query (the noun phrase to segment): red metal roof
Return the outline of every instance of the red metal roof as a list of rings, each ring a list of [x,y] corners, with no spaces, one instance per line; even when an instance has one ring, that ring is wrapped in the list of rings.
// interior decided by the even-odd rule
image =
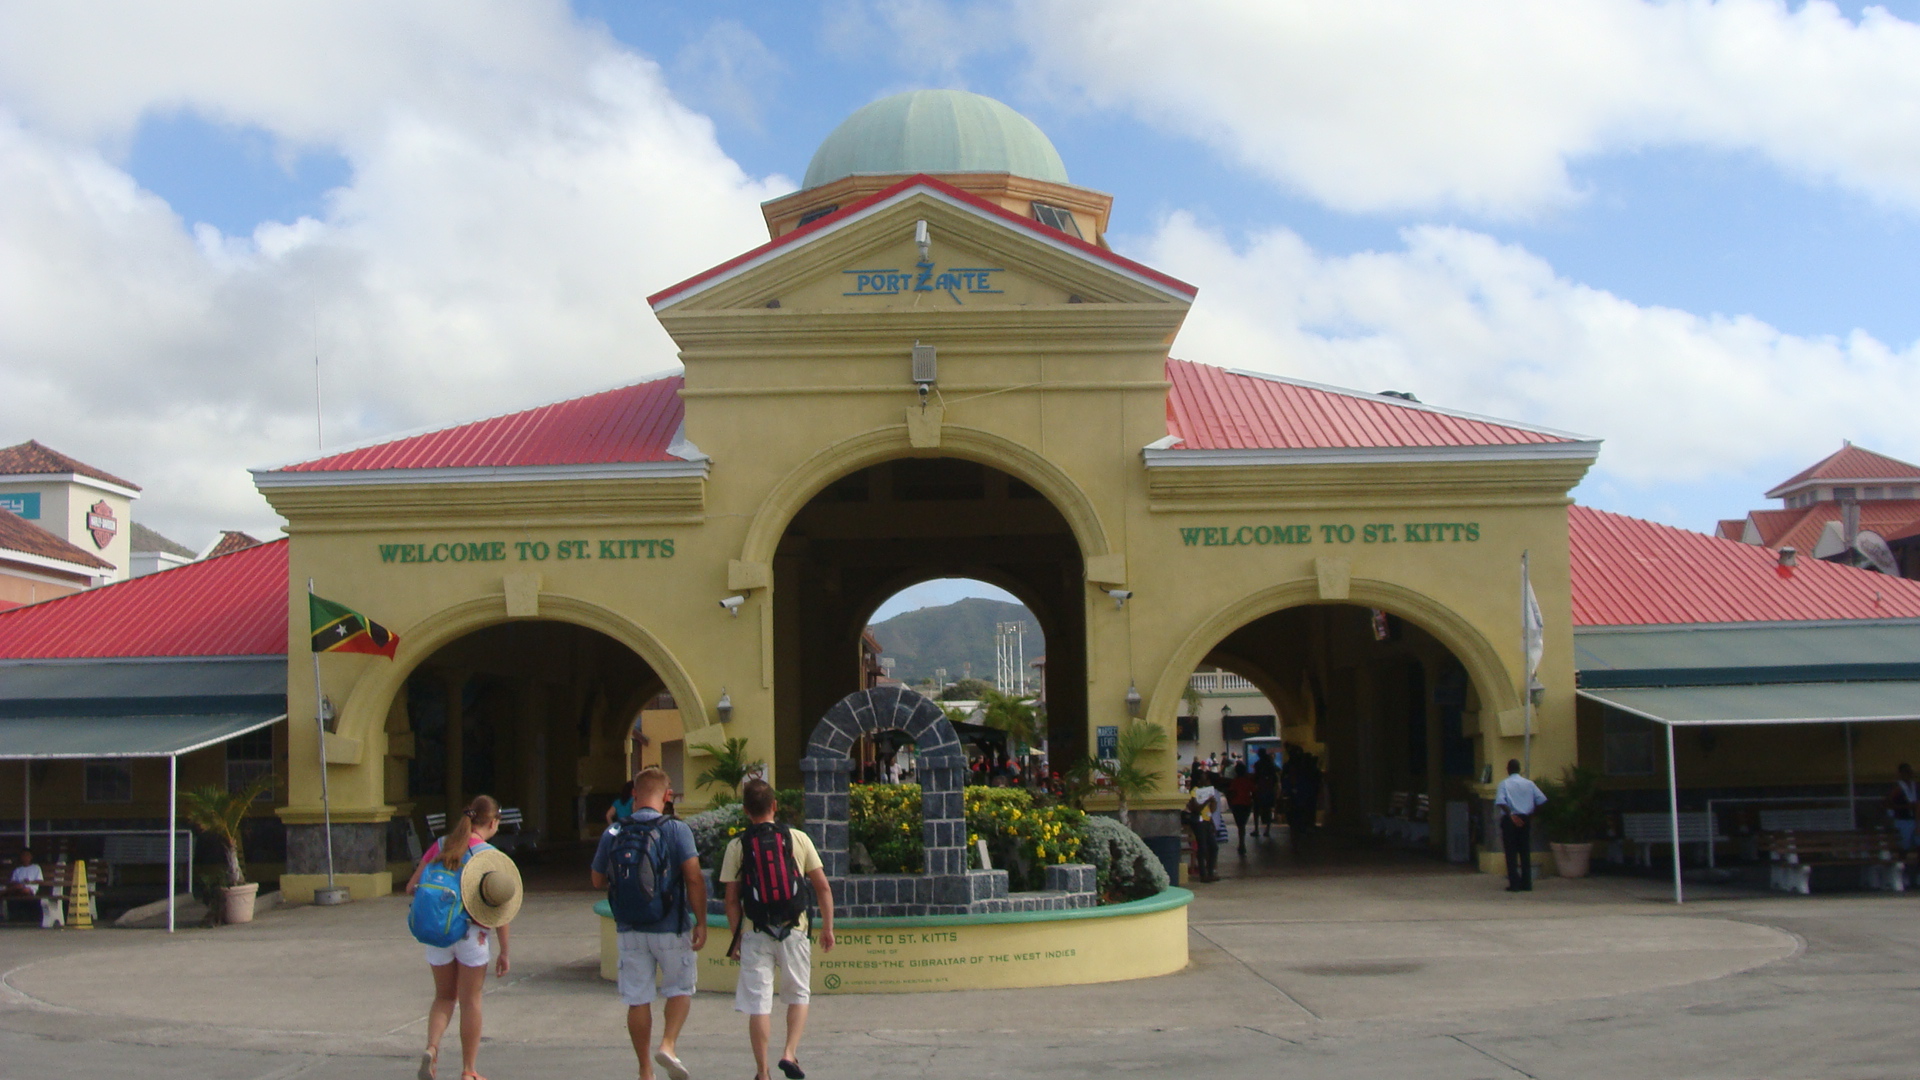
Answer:
[[[685,377],[676,375],[336,454],[285,467],[283,473],[430,468],[544,466],[676,461],[668,452],[685,414],[678,394]]]
[[[1903,618],[1920,618],[1920,583],[1812,558],[1803,552],[1790,576],[1781,576],[1773,550],[1580,506],[1569,507],[1573,619],[1575,626],[1600,626]]]
[[[0,659],[215,656],[285,654],[288,646],[288,543],[284,538],[238,552],[0,613]]]
[[[648,296],[647,301],[655,309],[674,296],[772,252],[798,242],[915,187],[930,188],[986,214],[994,216],[1056,243],[1063,243],[1085,255],[1138,274],[1191,297],[1197,294],[1197,287],[1079,238],[1044,225],[924,173],[905,178],[878,192]]]
[[[1818,542],[1827,524],[1841,518],[1841,504],[1836,501],[1820,501],[1804,507],[1788,509],[1751,511],[1749,515],[1764,546],[1776,549],[1790,545],[1802,552],[1810,552]],[[1899,500],[1882,499],[1858,501],[1861,528],[1877,532],[1884,538],[1903,533],[1920,519],[1920,500]]]
[[[1469,416],[1376,395],[1317,386],[1296,381],[1237,373],[1207,365],[1169,358],[1165,371],[1172,387],[1167,400],[1168,432],[1181,439],[1178,450],[1369,448],[1488,446],[1575,442],[1572,437]]]
[[[1849,441],[1843,448],[1769,491],[1765,497],[1775,498],[1808,481],[1856,481],[1920,479],[1920,467],[1855,446]]]
[[[12,551],[75,564],[77,570],[84,573],[86,569],[114,569],[113,564],[37,526],[6,509],[0,507],[0,552]]]
[[[220,539],[207,554],[207,558],[219,557],[259,545],[263,542],[242,531],[232,530],[223,530]]]
[[[0,475],[65,474],[70,473],[90,477],[135,490],[140,490],[139,486],[114,475],[87,465],[33,440],[24,443],[0,449]]]

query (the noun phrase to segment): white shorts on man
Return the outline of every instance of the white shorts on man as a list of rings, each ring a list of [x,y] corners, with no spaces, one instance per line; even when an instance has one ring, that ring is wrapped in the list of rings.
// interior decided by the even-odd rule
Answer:
[[[618,987],[623,1003],[630,1007],[650,1005],[657,997],[664,998],[691,996],[696,992],[697,958],[692,946],[690,933],[657,933],[621,930],[617,933],[618,953]]]
[[[756,929],[746,928],[741,937],[740,964],[734,1003],[736,1011],[749,1015],[767,1015],[771,1013],[777,966],[779,991],[782,1003],[789,1006],[809,1004],[810,998],[811,947],[804,924],[779,940]]]

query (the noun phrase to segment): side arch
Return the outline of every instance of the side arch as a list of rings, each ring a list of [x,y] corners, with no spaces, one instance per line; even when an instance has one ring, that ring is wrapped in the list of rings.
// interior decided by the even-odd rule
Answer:
[[[704,727],[708,711],[695,686],[671,651],[650,631],[620,614],[595,603],[563,594],[541,593],[539,620],[508,619],[501,596],[478,597],[436,612],[400,632],[400,647],[392,662],[372,664],[355,683],[341,712],[339,732],[365,741],[383,729],[391,701],[419,665],[444,646],[477,630],[513,621],[560,621],[598,631],[628,647],[651,667],[678,704],[683,717],[698,717]]]
[[[1495,716],[1521,706],[1514,678],[1505,661],[1479,630],[1449,608],[1426,595],[1393,582],[1355,577],[1350,582],[1349,596],[1338,603],[1377,608],[1412,621],[1449,649],[1462,664],[1480,696],[1483,710]],[[1222,640],[1243,626],[1269,614],[1291,608],[1322,603],[1316,578],[1302,578],[1258,591],[1220,610],[1193,630],[1180,644],[1157,680],[1144,715],[1163,726],[1171,726],[1187,677]]]
[[[1067,522],[1085,559],[1108,554],[1112,550],[1099,514],[1080,487],[1059,467],[1024,445],[980,429],[951,425],[941,427],[941,444],[935,448],[912,447],[905,424],[871,430],[827,446],[786,474],[769,492],[753,518],[742,546],[742,562],[769,564],[788,525],[809,500],[834,481],[853,472],[904,457],[955,457],[990,466],[1031,485],[1050,501]]]

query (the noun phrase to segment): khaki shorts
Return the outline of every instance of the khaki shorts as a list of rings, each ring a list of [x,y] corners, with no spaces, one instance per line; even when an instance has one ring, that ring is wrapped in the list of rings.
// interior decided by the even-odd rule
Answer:
[[[736,987],[735,1010],[750,1015],[767,1015],[771,1013],[774,987],[774,968],[779,967],[780,997],[786,1005],[806,1005],[810,999],[811,944],[806,933],[797,929],[781,941],[761,932],[750,928],[742,934],[740,968]]]
[[[618,989],[623,1002],[630,1007],[650,1005],[658,996],[667,998],[693,995],[696,987],[697,959],[692,947],[690,931],[677,934],[623,931],[617,933],[619,954],[618,971]],[[656,994],[656,973],[659,984]]]

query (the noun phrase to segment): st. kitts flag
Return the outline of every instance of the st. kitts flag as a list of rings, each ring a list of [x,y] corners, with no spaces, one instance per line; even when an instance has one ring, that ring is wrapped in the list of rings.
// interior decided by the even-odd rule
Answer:
[[[393,659],[398,645],[398,635],[345,605],[323,599],[309,593],[312,651],[373,654]]]

